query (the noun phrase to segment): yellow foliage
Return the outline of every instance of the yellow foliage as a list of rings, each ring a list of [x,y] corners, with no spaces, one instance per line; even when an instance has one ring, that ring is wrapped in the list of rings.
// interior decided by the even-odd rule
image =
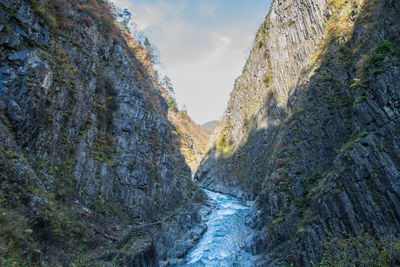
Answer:
[[[359,85],[361,80],[362,79],[356,78],[355,77],[354,82],[355,83],[351,84],[350,88],[352,88]]]
[[[173,133],[177,142],[175,145],[177,149],[180,149],[181,153],[184,157],[187,163],[192,170],[196,169],[198,165],[198,158],[202,158],[206,151],[207,146],[209,138],[209,136],[207,132],[194,122],[186,112],[179,111],[177,112],[170,110],[168,116],[169,119],[172,123],[175,128]],[[168,97],[165,91],[163,93],[164,97]]]
[[[363,8],[365,0],[330,0],[328,3],[333,13],[326,25],[325,32],[325,37],[319,49],[314,52],[310,60],[310,65],[313,65],[313,63],[318,62],[323,58],[324,58],[327,51],[328,46],[333,42],[340,43],[344,43],[351,38],[353,31],[355,20],[354,16],[358,15],[361,8]]]

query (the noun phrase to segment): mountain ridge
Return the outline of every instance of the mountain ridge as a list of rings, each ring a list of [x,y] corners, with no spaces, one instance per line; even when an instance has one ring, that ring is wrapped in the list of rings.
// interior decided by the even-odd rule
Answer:
[[[210,134],[212,132],[219,122],[218,120],[212,120],[214,121],[209,121],[200,125],[203,129],[204,129]]]

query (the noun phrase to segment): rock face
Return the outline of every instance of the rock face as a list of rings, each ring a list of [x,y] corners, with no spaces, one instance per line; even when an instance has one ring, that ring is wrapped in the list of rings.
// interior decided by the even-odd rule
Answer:
[[[123,239],[130,224],[145,224],[161,220],[172,213],[186,221],[182,234],[194,228],[205,228],[193,206],[182,207],[184,203],[191,203],[192,195],[198,188],[191,182],[190,169],[180,151],[179,145],[183,139],[168,119],[168,108],[165,91],[157,82],[149,51],[134,42],[114,21],[112,9],[106,1],[96,0],[71,1],[67,0],[43,1],[0,0],[0,11],[0,199],[2,231],[0,255],[5,265],[14,263],[30,266],[25,260],[32,259],[52,265],[76,262],[85,263],[114,248],[116,240]],[[127,262],[155,263],[159,259],[150,257],[155,254],[161,260],[169,256],[168,249],[142,241],[139,236],[133,240],[127,240],[144,254],[142,258],[125,251]],[[163,229],[156,229],[145,236],[154,242],[163,238]],[[181,238],[176,234],[169,234],[170,242]]]
[[[400,3],[396,1],[279,1],[275,0],[258,33],[251,53],[242,75],[237,79],[222,126],[195,176],[200,184],[209,188],[249,199],[257,199],[255,207],[247,222],[259,232],[248,238],[247,246],[253,253],[262,255],[263,264],[274,266],[286,263],[301,266],[316,264],[327,257],[326,251],[333,248],[328,238],[338,238],[337,246],[346,241],[346,237],[369,236],[383,241],[390,236],[397,237],[399,233],[400,211],[399,179],[400,175],[399,141],[400,135],[399,105],[400,95],[399,61],[400,51]]]
[[[198,166],[206,151],[209,139],[209,133],[202,128],[193,121],[188,115],[186,111],[178,111],[170,110],[168,117],[174,127],[174,132],[178,138],[175,138],[180,142],[175,145],[179,147],[181,152],[184,157],[186,162],[191,169],[193,175],[194,174]]]
[[[274,1],[267,17],[257,34],[254,45],[242,75],[236,80],[234,89],[231,95],[221,131],[217,135],[215,145],[210,150],[198,175],[201,179],[201,183],[219,191],[227,193],[233,193],[239,197],[254,198],[259,191],[264,178],[265,161],[263,161],[264,149],[252,149],[251,146],[268,146],[272,141],[269,136],[275,136],[276,129],[282,116],[282,110],[278,103],[284,103],[288,96],[289,88],[300,74],[297,70],[301,69],[307,65],[307,61],[322,38],[323,27],[329,16],[327,1],[301,1],[295,4],[290,1]],[[241,164],[247,165],[248,162],[239,158],[245,155],[249,157],[248,161],[253,161],[252,169],[249,174],[249,168],[241,168]],[[248,138],[251,133],[261,135],[253,138]],[[244,149],[251,150],[243,153],[237,153]],[[214,179],[221,182],[212,183]],[[257,130],[263,129],[264,134]],[[248,175],[252,179],[247,179]]]

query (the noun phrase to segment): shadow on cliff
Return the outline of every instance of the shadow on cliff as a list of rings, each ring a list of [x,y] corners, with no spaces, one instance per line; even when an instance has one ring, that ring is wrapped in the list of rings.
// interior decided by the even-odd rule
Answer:
[[[374,48],[369,40],[360,44],[360,39],[370,38],[376,42],[388,40],[398,44],[400,39],[398,23],[395,22],[396,14],[391,18],[386,11],[390,9],[398,13],[399,2],[386,1],[380,8],[384,10],[379,18],[373,17],[371,7],[373,0],[366,3],[355,23],[356,32],[352,32],[352,37],[346,42],[341,44],[332,36],[324,46],[326,50],[325,54],[321,56],[319,68],[313,67],[301,70],[302,76],[307,76],[313,68],[315,73],[311,75],[308,85],[301,79],[297,81],[297,85],[291,88],[287,104],[283,107],[278,104],[277,97],[274,91],[269,92],[261,109],[261,114],[257,114],[258,121],[268,121],[268,127],[258,128],[255,115],[251,120],[252,122],[248,134],[247,141],[239,146],[231,156],[227,157],[223,154],[219,157],[209,157],[213,160],[221,160],[225,162],[234,162],[241,165],[238,169],[253,181],[259,183],[254,188],[258,194],[267,172],[266,165],[271,164],[270,160],[279,158],[286,155],[289,149],[299,149],[315,135],[316,139],[326,151],[318,152],[319,156],[326,156],[338,150],[341,144],[324,144],[327,139],[332,137],[332,133],[326,133],[333,127],[333,122],[337,122],[337,133],[333,134],[334,140],[343,143],[353,130],[345,122],[350,122],[353,117],[353,102],[363,93],[357,90],[349,91],[349,87],[357,76],[358,61],[363,53],[370,53]],[[297,144],[285,139],[283,135],[295,137],[303,134],[304,140],[296,140],[302,142]],[[370,31],[367,27],[380,22],[382,31]],[[366,45],[361,51],[350,51],[351,47]],[[327,161],[331,163],[335,155],[331,155]],[[248,155],[248,160],[241,159],[244,155]],[[391,23],[381,23],[385,19]],[[231,169],[231,174],[235,175],[235,171]],[[306,149],[315,149],[312,147],[306,147]],[[333,57],[340,57],[339,61]],[[244,186],[244,190],[250,189]],[[297,132],[292,134],[293,129]],[[222,163],[219,167],[224,167]]]
[[[376,169],[371,176],[382,177],[372,182],[367,180],[370,174],[359,178],[365,186],[366,195],[352,196],[359,181],[352,180],[364,170],[358,170],[355,159],[349,154],[358,143],[367,143],[366,147],[372,147],[374,140],[370,137],[372,144],[367,139],[370,132],[375,131],[374,125],[364,120],[363,114],[385,114],[371,106],[370,101],[376,101],[378,93],[373,85],[378,83],[378,76],[393,70],[385,66],[384,58],[392,53],[393,57],[400,46],[400,2],[387,0],[377,4],[370,0],[361,9],[359,15],[351,14],[349,20],[354,20],[354,27],[349,38],[342,38],[345,33],[334,23],[328,25],[331,35],[324,41],[319,61],[309,68],[301,70],[301,77],[310,77],[309,82],[302,78],[290,91],[288,102],[284,108],[279,106],[274,93],[269,94],[260,113],[252,121],[247,140],[229,158],[210,159],[217,161],[213,165],[222,173],[237,181],[241,191],[250,191],[250,195],[260,196],[256,205],[265,215],[253,218],[258,226],[264,236],[259,238],[253,251],[257,253],[284,252],[285,261],[291,262],[298,266],[310,266],[311,262],[319,262],[322,255],[323,242],[328,238],[328,233],[335,235],[345,234],[356,235],[363,231],[371,232],[376,236],[385,235],[383,229],[390,229],[390,220],[398,226],[400,214],[384,215],[378,219],[380,225],[375,225],[376,221],[371,219],[373,213],[364,206],[360,206],[357,202],[377,193],[378,186],[387,185],[388,175],[386,169]],[[398,192],[392,197],[383,191],[383,199],[377,202],[383,208],[393,209],[390,204],[400,201]],[[388,145],[386,153],[396,162],[398,151]],[[257,121],[265,121],[269,124],[265,128],[258,127]],[[336,207],[341,214],[324,214],[324,212],[334,212]],[[285,244],[294,238],[301,237],[289,246]],[[400,129],[399,121],[393,120],[392,124]],[[346,175],[340,176],[341,171],[350,169]],[[332,208],[323,209],[322,205],[327,205]],[[353,202],[354,209],[347,208]],[[334,184],[327,187],[328,182]]]

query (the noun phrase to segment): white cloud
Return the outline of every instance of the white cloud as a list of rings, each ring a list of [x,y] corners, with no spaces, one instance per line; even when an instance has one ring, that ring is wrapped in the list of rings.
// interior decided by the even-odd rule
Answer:
[[[220,1],[203,0],[197,2],[195,8],[189,5],[194,3],[187,0],[177,0],[173,1],[157,0],[150,1],[140,0],[113,0],[117,6],[130,9],[133,13],[133,19],[160,51],[163,64],[161,69],[170,76],[174,85],[178,103],[182,106],[186,105],[189,113],[196,122],[201,123],[220,118],[227,104],[229,95],[233,88],[234,80],[240,73],[247,57],[256,29],[249,30],[247,23],[223,24],[217,16],[218,9],[222,8]],[[200,21],[194,22],[187,14],[193,14]]]
[[[221,3],[219,1],[215,0],[211,1],[203,1],[199,4],[198,11],[199,15],[204,16],[215,17],[216,15],[216,10],[221,7]]]

